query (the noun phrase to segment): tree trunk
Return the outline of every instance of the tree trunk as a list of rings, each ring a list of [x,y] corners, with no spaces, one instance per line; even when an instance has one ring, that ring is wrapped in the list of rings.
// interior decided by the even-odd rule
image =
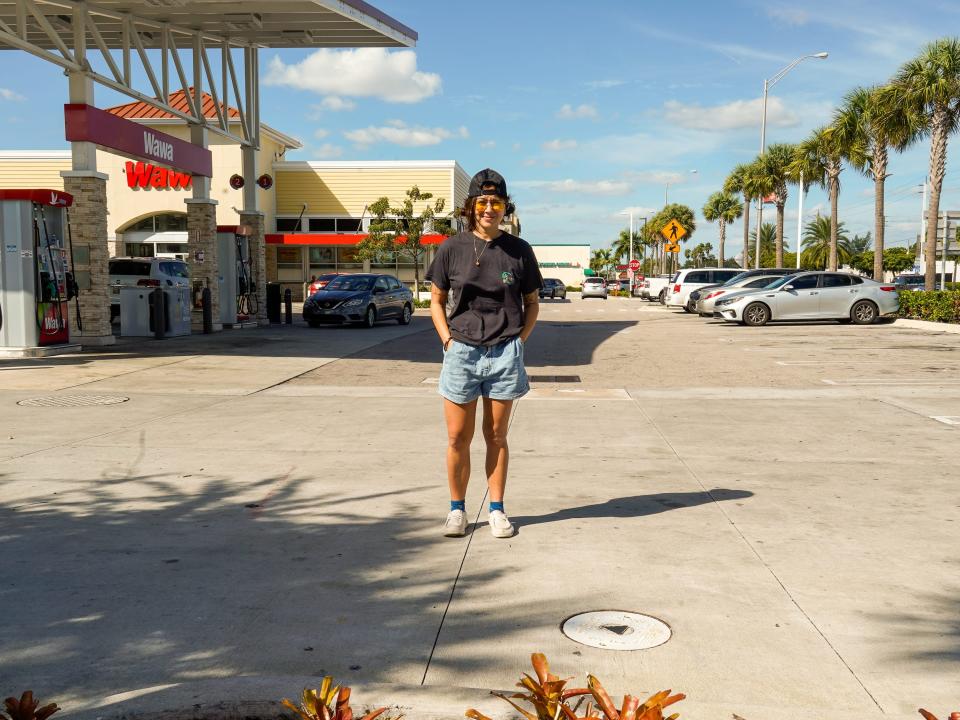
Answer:
[[[925,244],[925,290],[930,291],[934,290],[936,286],[936,244],[939,214],[939,205],[945,171],[947,142],[947,120],[945,110],[938,108],[934,112],[931,124],[931,140],[930,173],[931,189],[927,212],[927,222]]]
[[[779,196],[776,205],[777,210],[776,229],[776,262],[775,267],[779,268],[783,266],[783,255],[784,211],[784,207],[785,203],[780,201]]]
[[[831,172],[829,178],[829,191],[831,207],[830,232],[830,248],[828,266],[829,271],[836,271],[838,268],[838,216],[839,172]]]
[[[718,259],[717,268],[724,268],[724,255],[725,235],[726,221],[721,217],[718,222],[719,226],[719,240]]]
[[[885,225],[884,211],[885,197],[885,181],[888,157],[888,152],[885,139],[877,144],[874,153],[873,164],[875,183],[875,223],[874,236],[875,240],[874,261],[874,272],[873,279],[879,282],[883,282],[883,260]]]
[[[744,193],[744,205],[743,220],[744,224],[743,237],[743,253],[741,265],[744,269],[749,269],[749,237],[750,215],[750,199],[746,193]]]

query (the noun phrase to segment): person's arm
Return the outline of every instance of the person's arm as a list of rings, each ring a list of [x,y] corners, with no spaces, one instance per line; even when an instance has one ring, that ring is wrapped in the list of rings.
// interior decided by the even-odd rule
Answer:
[[[520,334],[521,341],[525,344],[533,330],[538,318],[539,312],[539,291],[535,290],[523,296],[524,324]]]
[[[446,306],[448,295],[448,290],[441,289],[434,283],[431,290],[431,299],[430,310],[432,321],[441,341],[444,351],[448,349],[449,342],[452,338],[450,333],[446,315]]]

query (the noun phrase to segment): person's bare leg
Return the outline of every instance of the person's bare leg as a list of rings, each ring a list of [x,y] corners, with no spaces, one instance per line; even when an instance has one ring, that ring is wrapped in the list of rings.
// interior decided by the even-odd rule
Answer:
[[[489,501],[494,502],[502,502],[504,496],[509,459],[509,453],[507,441],[507,435],[513,401],[494,400],[487,398],[483,398],[483,419],[482,426],[486,447],[485,467],[489,491]]]
[[[444,398],[444,408],[448,437],[448,443],[446,456],[449,488],[451,500],[464,500],[470,473],[470,446],[475,430],[477,400],[461,405]]]

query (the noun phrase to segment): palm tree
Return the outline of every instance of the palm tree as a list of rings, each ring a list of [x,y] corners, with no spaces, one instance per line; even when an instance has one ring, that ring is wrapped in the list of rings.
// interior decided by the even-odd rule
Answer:
[[[709,222],[718,221],[719,239],[718,259],[717,267],[723,268],[725,259],[724,252],[726,225],[734,221],[743,215],[744,209],[743,204],[733,195],[727,192],[721,191],[711,195],[702,209],[704,219]]]
[[[763,223],[760,232],[760,260],[762,266],[770,266],[775,257],[776,241],[776,229],[774,224],[770,223]],[[754,253],[756,252],[756,232],[755,230],[750,233],[751,240],[753,241]],[[756,266],[756,255],[752,253],[751,258],[752,264]]]
[[[619,260],[631,257],[630,246],[629,230],[621,230],[617,239],[612,246],[612,252],[614,259]],[[640,230],[638,230],[633,233],[633,257],[639,257],[643,247]]]
[[[828,189],[831,206],[830,224],[831,230],[828,264],[828,268],[835,271],[838,266],[837,246],[838,238],[838,203],[840,188],[839,176],[843,168],[843,162],[852,152],[845,136],[828,126],[817,129],[805,140],[799,144],[794,161],[791,165],[791,172],[796,175],[803,175],[805,183],[814,183]]]
[[[835,113],[832,125],[844,144],[850,148],[849,163],[862,174],[872,176],[875,184],[875,201],[873,277],[879,279],[883,277],[883,259],[885,228],[884,207],[885,203],[884,188],[888,165],[890,146],[901,152],[920,135],[925,125],[923,117],[899,101],[889,85],[869,88],[857,88],[845,97],[843,106]]]
[[[749,255],[749,241],[750,207],[752,197],[749,193],[748,184],[746,180],[748,164],[739,164],[733,169],[724,182],[723,191],[732,194],[742,194],[744,199],[743,206],[743,267],[747,267],[747,259]]]
[[[936,241],[940,198],[945,170],[948,136],[960,126],[960,38],[942,38],[927,45],[917,57],[902,66],[891,82],[892,102],[901,104],[927,120],[924,134],[929,133],[931,140],[929,166],[931,189],[927,211],[927,223],[925,243],[925,290],[934,290],[935,284]]]
[[[775,267],[783,267],[783,242],[785,205],[787,201],[787,189],[788,183],[796,182],[796,178],[790,170],[796,151],[796,146],[789,144],[782,143],[771,145],[758,160],[760,171],[764,174],[772,187],[772,192],[777,211]]]
[[[615,261],[610,250],[606,249],[599,249],[592,252],[590,263],[590,268],[600,275],[604,275],[609,268]]]
[[[748,165],[744,180],[745,186],[751,197],[758,198],[760,203],[774,193],[774,178],[768,171],[763,156],[758,156]],[[754,250],[753,256],[756,267],[756,250]],[[755,230],[750,236],[756,241]],[[762,215],[758,209],[758,215]],[[761,253],[761,261],[764,255]]]
[[[835,226],[830,219],[818,215],[805,226],[802,243],[803,250],[801,256],[801,262],[805,268],[818,269],[822,270],[831,262],[831,258],[839,257],[840,261],[844,263],[848,262],[851,256],[849,243],[843,222]]]

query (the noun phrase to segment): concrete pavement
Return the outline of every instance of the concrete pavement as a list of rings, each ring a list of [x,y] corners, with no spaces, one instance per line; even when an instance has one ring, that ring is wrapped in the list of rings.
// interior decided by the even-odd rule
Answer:
[[[956,444],[960,430],[960,336],[897,324],[861,327],[816,323],[748,328],[707,321],[637,300],[580,301],[544,302],[541,323],[527,348],[528,370],[539,381],[513,413],[507,509],[520,531],[511,541],[494,540],[483,524],[482,444],[477,440],[467,509],[480,525],[462,541],[438,536],[446,502],[438,343],[423,310],[409,327],[383,324],[374,329],[278,327],[121,345],[67,357],[0,362],[0,608],[0,693],[31,689],[77,718],[202,706],[212,714],[253,713],[329,673],[354,687],[358,705],[398,704],[410,718],[457,717],[470,705],[501,719],[515,714],[486,691],[511,687],[535,650],[545,652],[561,677],[596,674],[613,693],[648,694],[668,687],[689,696],[675,708],[685,718],[913,718],[919,705],[945,716],[960,705],[960,591]],[[633,610],[668,622],[673,638],[659,648],[622,654],[578,645],[558,632],[561,621],[577,612],[601,609]],[[68,397],[129,397],[120,404],[62,408],[17,406],[19,400]]]

